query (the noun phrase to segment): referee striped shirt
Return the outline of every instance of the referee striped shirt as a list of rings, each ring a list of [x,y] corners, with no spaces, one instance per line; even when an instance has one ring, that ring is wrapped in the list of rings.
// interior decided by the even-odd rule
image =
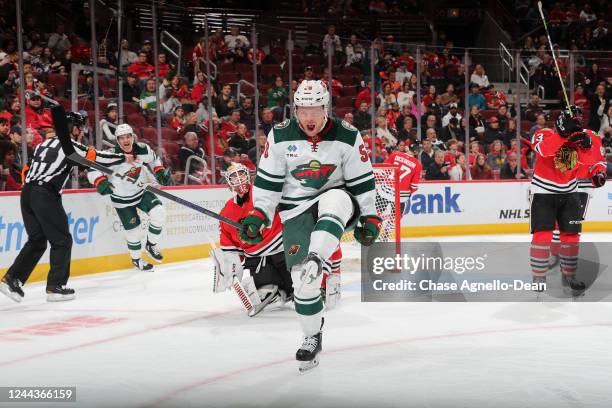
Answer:
[[[49,184],[58,192],[62,189],[67,179],[72,168],[75,164],[68,159],[61,148],[61,144],[58,138],[54,137],[46,140],[37,146],[33,154],[32,160],[26,176],[25,183],[37,184],[38,185]],[[125,162],[125,156],[121,154],[107,152],[95,151],[95,161],[103,165],[110,166]],[[72,143],[77,153],[85,158],[90,148],[73,140]]]

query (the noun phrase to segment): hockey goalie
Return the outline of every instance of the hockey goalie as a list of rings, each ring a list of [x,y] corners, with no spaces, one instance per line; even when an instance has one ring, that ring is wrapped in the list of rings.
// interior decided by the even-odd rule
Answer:
[[[253,208],[242,221],[246,228],[240,235],[245,242],[258,243],[262,241],[262,226],[272,226],[277,209],[284,224],[283,241],[286,262],[293,280],[295,309],[299,317],[304,335],[303,342],[295,354],[300,364],[300,372],[318,366],[318,355],[321,349],[324,303],[320,293],[324,263],[329,260],[336,249],[344,231],[354,229],[355,239],[363,245],[370,245],[378,238],[382,222],[375,209],[375,179],[368,153],[358,130],[346,122],[328,117],[329,93],[322,81],[303,80],[294,94],[295,119],[287,120],[277,125],[270,131],[258,168],[253,190]]]

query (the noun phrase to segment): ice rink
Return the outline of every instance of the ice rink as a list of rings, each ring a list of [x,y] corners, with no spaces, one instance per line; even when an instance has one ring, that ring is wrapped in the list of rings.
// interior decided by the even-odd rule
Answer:
[[[327,313],[320,367],[300,376],[294,354],[301,340],[298,322],[291,307],[270,309],[253,318],[246,317],[233,293],[212,294],[211,262],[202,260],[156,267],[153,273],[128,270],[71,279],[70,285],[78,291],[76,301],[54,304],[45,302],[43,283],[25,286],[26,297],[20,305],[0,296],[0,386],[76,386],[77,402],[64,405],[72,407],[362,407],[612,407],[612,304],[571,302],[561,303],[361,303],[357,263],[343,269],[343,298],[339,307]],[[612,241],[611,235],[588,234],[588,239]],[[494,241],[499,237],[487,236],[455,239]],[[527,236],[502,236],[503,240],[528,240]],[[16,406],[60,406],[64,404],[20,404]]]

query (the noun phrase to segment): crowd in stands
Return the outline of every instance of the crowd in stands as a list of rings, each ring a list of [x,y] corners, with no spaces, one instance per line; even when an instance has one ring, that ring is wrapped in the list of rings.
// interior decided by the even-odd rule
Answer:
[[[84,72],[78,80],[79,109],[88,112],[90,130],[73,129],[83,143],[93,143],[100,137],[109,148],[113,145],[115,128],[119,123],[128,122],[141,140],[159,149],[166,164],[172,168],[175,182],[209,183],[233,162],[241,162],[254,171],[269,129],[290,115],[289,96],[303,79],[321,79],[330,89],[334,106],[333,114],[359,129],[375,163],[383,163],[394,149],[410,152],[421,161],[425,180],[506,179],[527,179],[533,166],[530,138],[537,129],[551,125],[556,113],[543,106],[537,94],[533,94],[517,116],[516,97],[497,89],[487,76],[486,62],[464,66],[461,53],[450,40],[440,47],[423,47],[419,62],[413,50],[395,42],[392,36],[374,38],[375,72],[370,76],[369,46],[355,35],[345,39],[339,37],[334,26],[329,26],[319,43],[294,48],[294,78],[288,78],[286,47],[261,41],[257,49],[253,49],[249,37],[237,27],[212,32],[208,42],[202,37],[194,46],[188,68],[181,73],[165,53],[158,53],[158,90],[156,86],[153,48],[150,39],[134,46],[124,39],[121,43],[121,52],[111,51],[98,56],[98,66],[123,72],[122,100],[119,99],[117,76],[99,75],[100,91],[95,95],[93,74]],[[71,63],[91,63],[90,51],[83,40],[60,24],[52,33],[25,32],[26,48],[24,71],[26,107],[20,107],[15,32],[5,31],[0,42],[0,186],[7,191],[20,189],[21,139],[26,136],[29,157],[37,145],[54,134],[50,112],[41,96],[52,97],[69,108]],[[585,125],[598,132],[612,154],[612,79],[605,78],[598,64],[584,57],[585,65],[577,79],[575,101],[584,109]],[[557,98],[558,82],[555,78],[545,36],[527,41],[521,52],[534,70],[535,81]],[[399,2],[370,1],[367,5],[372,12],[391,12]],[[256,74],[259,83],[258,92],[259,107],[255,105],[254,91],[246,84],[237,92],[237,83],[241,79],[252,83]],[[211,88],[207,89],[207,60],[213,61],[219,69]],[[96,136],[93,109],[96,96],[101,110],[100,134]],[[334,49],[333,78],[328,74],[326,52]],[[161,147],[155,126],[158,109],[162,119]],[[575,31],[557,29],[556,38],[570,38]],[[421,71],[421,99],[417,97],[417,66]],[[304,7],[311,10],[319,3],[305,0]],[[25,112],[27,128],[21,129],[21,112]],[[470,117],[464,117],[466,92]],[[466,90],[464,78],[467,69],[470,80]],[[585,23],[581,12],[576,27]],[[344,2],[326,2],[336,8]],[[215,155],[213,176],[211,155]],[[257,112],[260,126],[255,127]]]

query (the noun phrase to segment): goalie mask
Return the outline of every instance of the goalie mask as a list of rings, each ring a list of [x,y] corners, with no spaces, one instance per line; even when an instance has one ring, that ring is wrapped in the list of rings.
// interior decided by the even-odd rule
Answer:
[[[230,190],[241,195],[249,192],[251,184],[250,179],[249,171],[247,167],[239,163],[234,163],[229,167],[225,173],[225,177],[229,186]]]
[[[308,136],[315,136],[321,131],[327,122],[328,114],[327,110],[328,108],[330,97],[327,87],[322,81],[316,80],[303,80],[298,87],[294,95],[294,104],[295,114],[302,129]]]
[[[132,151],[133,145],[135,142],[135,136],[133,130],[131,126],[127,124],[121,124],[116,128],[115,135],[116,139],[119,146],[124,152],[129,153]]]

